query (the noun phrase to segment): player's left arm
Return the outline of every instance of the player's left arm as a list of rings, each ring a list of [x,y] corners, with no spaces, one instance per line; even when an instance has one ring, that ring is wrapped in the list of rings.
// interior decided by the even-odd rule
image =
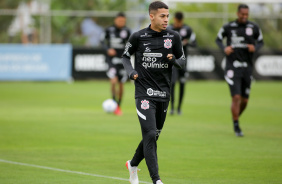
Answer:
[[[262,48],[263,44],[264,45],[262,32],[260,28],[258,26],[257,28],[257,34],[254,36],[256,36],[255,39],[256,37],[255,51],[257,51]]]
[[[255,26],[254,29],[254,40],[255,38],[254,44],[247,44],[248,50],[250,52],[255,52],[259,50],[264,44],[263,42],[263,38],[262,33],[259,27],[257,26]]]
[[[173,54],[168,54],[167,57],[170,63],[172,63],[176,68],[183,69],[186,67],[186,60],[180,36],[177,32],[175,35],[175,42],[172,49]]]

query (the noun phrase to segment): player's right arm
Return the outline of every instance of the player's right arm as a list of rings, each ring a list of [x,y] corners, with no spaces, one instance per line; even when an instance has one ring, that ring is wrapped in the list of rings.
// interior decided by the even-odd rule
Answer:
[[[135,71],[132,65],[130,60],[132,55],[136,52],[138,45],[138,34],[139,33],[135,32],[130,37],[127,43],[126,44],[124,52],[122,56],[122,59],[123,65],[130,79],[135,80],[138,78],[138,74],[136,70]]]
[[[115,55],[116,55],[114,48],[113,50],[109,47],[110,45],[109,41],[110,37],[109,38],[110,32],[109,34],[109,29],[107,29],[109,28],[105,29],[103,33],[101,34],[100,38],[100,42],[102,47],[105,52],[106,56],[106,61],[108,64],[110,69],[111,68],[114,66],[111,59],[110,58],[114,56]]]
[[[264,45],[262,32],[260,28],[257,26],[255,26],[256,30],[255,36],[256,42],[256,44],[254,46],[254,51],[258,51],[261,47],[262,49],[263,44]]]
[[[106,52],[109,48],[108,43],[109,36],[109,32],[108,29],[105,29],[103,33],[101,34],[100,38],[100,42],[102,46],[102,47]]]
[[[217,35],[216,42],[216,43],[221,50],[227,55],[229,55],[233,52],[234,52],[233,48],[230,46],[226,46],[226,48],[223,44],[223,39],[226,35],[226,29],[225,27],[227,26],[223,26],[219,31]]]
[[[100,40],[102,47],[106,52],[107,55],[111,57],[117,56],[116,55],[116,50],[114,48],[110,48],[110,42],[109,44],[110,40],[109,42],[110,36],[110,32],[108,27],[101,35]]]

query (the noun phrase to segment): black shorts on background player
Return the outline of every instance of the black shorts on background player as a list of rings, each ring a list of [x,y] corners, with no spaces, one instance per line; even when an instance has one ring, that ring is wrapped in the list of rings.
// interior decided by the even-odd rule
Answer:
[[[106,74],[107,74],[107,76],[111,79],[115,77],[117,77],[119,82],[124,83],[127,81],[128,77],[126,72],[124,68],[122,63],[122,59],[117,57],[113,57],[113,58],[108,57],[108,60],[109,68]],[[114,61],[119,61],[119,63],[112,64],[113,62]]]
[[[229,86],[230,92],[232,97],[233,96],[239,93],[242,97],[246,98],[249,98],[250,90],[251,90],[252,72],[252,66],[248,66],[250,67],[240,67],[242,68],[229,67],[225,69],[225,79]]]

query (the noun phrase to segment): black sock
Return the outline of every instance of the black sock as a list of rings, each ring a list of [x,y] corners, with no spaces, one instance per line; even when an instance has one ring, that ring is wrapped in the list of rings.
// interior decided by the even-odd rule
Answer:
[[[179,94],[179,98],[178,107],[178,111],[182,110],[181,109],[181,105],[183,100],[184,92],[185,83],[180,82],[179,87],[180,85]]]
[[[238,120],[233,120],[234,130],[236,131],[240,131],[239,122]]]
[[[157,181],[161,179],[156,179],[158,180],[153,180],[153,184],[156,184]]]
[[[137,167],[138,166],[133,160],[133,158],[130,162],[130,165],[133,167]]]
[[[237,120],[233,120],[233,123],[235,127],[238,127],[239,125],[239,121]]]

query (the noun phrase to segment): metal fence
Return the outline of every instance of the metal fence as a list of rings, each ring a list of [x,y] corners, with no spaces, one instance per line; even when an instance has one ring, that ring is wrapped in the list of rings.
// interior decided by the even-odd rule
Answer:
[[[39,43],[51,43],[51,38],[52,32],[51,25],[52,18],[61,16],[74,17],[114,17],[119,12],[115,11],[101,11],[93,10],[95,11],[79,10],[47,10],[49,11],[37,12],[32,14],[32,16],[36,16],[40,17],[40,21]],[[225,7],[224,12],[189,12],[184,13],[185,18],[190,19],[221,19],[222,23],[226,23],[230,18],[235,18],[236,15],[229,13],[228,6],[222,5]],[[137,30],[145,24],[149,23],[148,17],[147,19],[148,13],[146,12],[126,11],[125,13],[128,18],[128,26],[132,28],[132,30]],[[273,24],[277,26],[277,22],[282,19],[282,13],[277,14],[252,14],[251,17],[256,19],[267,20],[272,20]],[[15,16],[18,14],[17,10],[7,9],[0,9],[0,16]]]

